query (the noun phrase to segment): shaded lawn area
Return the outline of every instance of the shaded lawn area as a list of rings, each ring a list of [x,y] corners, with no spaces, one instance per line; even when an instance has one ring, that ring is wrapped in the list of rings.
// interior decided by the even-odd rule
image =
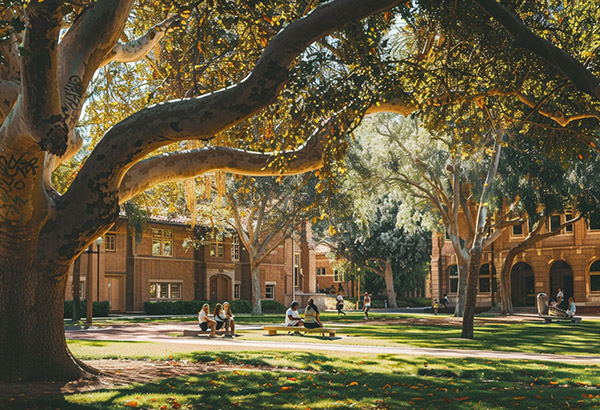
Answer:
[[[405,358],[391,355],[357,355],[338,353],[319,354],[304,352],[261,351],[257,352],[203,352],[173,353],[168,356],[149,354],[153,359],[167,359],[201,362],[229,363],[240,366],[236,369],[160,380],[151,383],[137,384],[99,391],[69,395],[35,404],[56,408],[86,408],[91,409],[140,407],[153,409],[196,408],[208,409],[265,408],[296,409],[367,408],[480,409],[513,408],[591,408],[600,404],[600,373],[597,366],[587,366],[518,361],[505,361],[474,359]],[[70,346],[77,352],[77,346],[86,344],[79,342]],[[104,342],[108,352],[113,342]]]
[[[405,345],[419,347],[511,351],[553,354],[596,355],[600,354],[600,327],[597,322],[585,321],[579,324],[567,323],[558,323],[546,324],[539,322],[490,323],[483,325],[475,324],[475,335],[473,340],[460,339],[461,329],[460,324],[449,324],[431,325],[414,323],[408,324],[376,323],[359,323],[352,327],[342,327],[338,333],[342,338],[335,340],[335,343],[346,344],[358,344],[390,346]],[[332,343],[334,342],[316,335],[306,335],[302,337],[282,335],[267,337],[263,331],[242,331],[245,340],[264,340],[288,342],[315,342]],[[326,326],[335,327],[335,323],[326,323]]]

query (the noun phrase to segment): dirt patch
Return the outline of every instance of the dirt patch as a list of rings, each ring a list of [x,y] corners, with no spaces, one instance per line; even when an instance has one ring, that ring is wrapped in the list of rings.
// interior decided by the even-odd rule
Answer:
[[[16,383],[0,383],[0,408],[16,408],[18,402],[21,406],[28,401],[36,401],[41,398],[113,388],[134,383],[147,383],[163,379],[221,371],[246,370],[276,370],[262,365],[260,368],[247,365],[242,366],[216,363],[189,363],[177,361],[94,360],[85,361],[85,363],[102,372],[99,376],[87,376],[78,380],[69,382],[60,381]],[[286,369],[277,368],[276,371],[286,371]]]

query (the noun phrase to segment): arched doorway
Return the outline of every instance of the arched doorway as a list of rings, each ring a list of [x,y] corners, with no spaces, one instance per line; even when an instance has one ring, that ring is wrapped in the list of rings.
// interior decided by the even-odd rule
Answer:
[[[557,261],[552,266],[550,270],[550,299],[555,298],[559,288],[563,289],[564,296],[564,300],[568,300],[568,298],[573,296],[573,273],[569,264],[564,261]]]
[[[524,262],[518,262],[511,268],[511,298],[513,306],[535,306],[534,274],[530,265]]]
[[[215,301],[227,301],[231,300],[231,281],[230,277],[222,274],[213,275],[210,279],[210,300]]]

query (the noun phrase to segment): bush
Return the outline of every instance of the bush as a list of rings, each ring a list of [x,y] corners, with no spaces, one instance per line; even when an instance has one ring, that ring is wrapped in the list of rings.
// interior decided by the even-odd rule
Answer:
[[[92,317],[105,317],[109,316],[110,305],[108,301],[101,302],[92,302]],[[70,319],[73,315],[73,300],[69,300],[64,302],[64,318]],[[84,319],[87,315],[87,300],[80,300],[80,316]]]
[[[263,300],[262,299],[261,304],[262,313],[273,314],[285,314],[286,310],[286,307],[282,304],[276,301],[272,300]]]
[[[190,314],[197,314],[205,303],[209,303],[211,314],[216,304],[223,302],[198,300],[188,300],[186,301],[150,301],[144,302],[144,310],[147,315],[167,315]],[[229,302],[233,313],[250,313],[252,310],[252,306],[250,302],[245,300],[234,300]]]

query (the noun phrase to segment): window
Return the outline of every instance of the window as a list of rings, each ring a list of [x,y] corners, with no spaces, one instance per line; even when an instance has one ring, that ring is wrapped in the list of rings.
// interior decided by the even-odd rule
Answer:
[[[523,224],[518,224],[520,225],[513,225],[512,228],[512,235],[515,236],[522,236],[523,234]]]
[[[457,293],[458,289],[458,270],[457,265],[452,265],[448,267],[449,283],[449,293]]]
[[[234,299],[240,299],[240,294],[241,288],[240,284],[234,284]]]
[[[116,249],[116,235],[112,234],[106,234],[104,238],[105,251],[115,251]]]
[[[150,284],[150,299],[181,299],[181,289],[182,283],[177,283],[158,282]]]
[[[153,235],[152,256],[173,256],[173,230],[157,229],[153,229]]]
[[[265,295],[265,299],[274,299],[274,291],[275,285],[273,284],[266,284]]]
[[[600,260],[597,260],[591,265],[589,274],[590,276],[590,291],[593,291],[600,292]]]
[[[317,276],[322,276],[326,275],[326,268],[316,268],[316,272]]]
[[[482,293],[489,293],[490,291],[490,271],[489,264],[485,264],[480,267],[479,276],[479,292]]]
[[[591,213],[590,214],[588,218],[588,229],[591,230],[600,230],[600,212],[596,211]]]
[[[339,271],[336,269],[333,270],[334,276],[334,282],[341,282],[342,279],[340,273],[339,275]]]
[[[565,222],[569,220],[573,219],[573,213],[572,208],[567,208],[569,209],[565,209]],[[572,224],[565,227],[565,233],[572,233],[573,231],[573,224]]]
[[[549,226],[549,231],[552,231],[557,230],[561,223],[561,220],[560,215],[553,215],[550,217]]]
[[[212,257],[223,258],[224,256],[224,246],[222,242],[211,242],[210,247],[210,256]]]
[[[295,253],[294,256],[294,262],[293,266],[294,274],[294,286],[297,287],[299,286],[299,280],[300,282],[299,273],[300,267],[299,269],[300,261],[300,253]]]
[[[232,238],[231,251],[231,256],[232,260],[239,260],[239,239],[237,236],[233,236]]]

